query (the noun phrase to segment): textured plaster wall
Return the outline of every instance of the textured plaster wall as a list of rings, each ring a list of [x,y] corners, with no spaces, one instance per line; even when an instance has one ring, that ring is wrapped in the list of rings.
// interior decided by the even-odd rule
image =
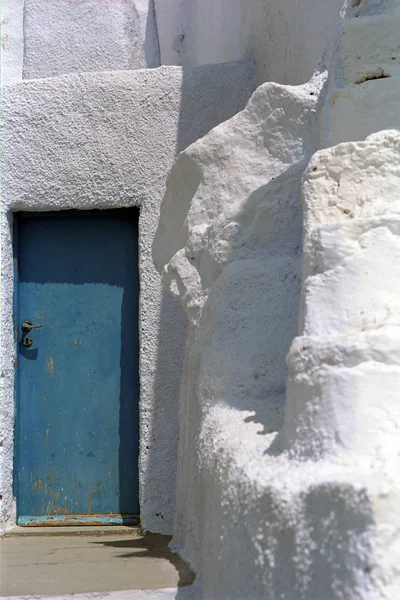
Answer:
[[[12,491],[14,401],[13,394],[15,352],[13,338],[12,308],[13,286],[12,255],[12,212],[19,210],[101,209],[128,206],[140,206],[139,238],[140,302],[140,347],[141,421],[140,494],[142,523],[147,529],[169,533],[174,512],[176,455],[178,435],[178,398],[186,320],[180,308],[163,293],[151,257],[151,243],[157,224],[167,174],[179,148],[203,135],[224,118],[228,118],[243,107],[253,88],[252,66],[242,62],[228,65],[206,66],[184,76],[180,67],[162,67],[158,69],[74,75],[27,81],[3,88],[3,109],[2,284],[2,346],[1,483],[1,527],[9,527],[15,520]],[[198,90],[186,116],[187,100],[185,94],[194,89]],[[202,116],[194,122],[190,118],[191,112],[197,110]]]
[[[23,12],[24,0],[2,0],[0,8],[1,20],[1,84],[21,81],[22,77],[24,45],[23,32]]]
[[[26,79],[56,76],[72,72],[97,71],[156,67],[160,65],[157,29],[153,0],[79,0],[3,0],[1,4],[2,54],[2,84],[9,84]]]
[[[310,79],[338,23],[344,0],[283,0],[272,2],[268,0],[168,0],[165,7],[165,0],[155,0],[160,46],[161,61],[190,67],[201,64],[221,62],[251,57],[257,65],[257,80],[259,84],[268,81],[293,84],[301,84]]]
[[[400,50],[399,46],[400,14],[400,2],[396,0],[362,0],[349,7],[348,13],[337,34],[333,51],[327,97],[321,121],[321,147],[329,146],[345,141],[364,139],[366,135],[387,128],[400,128],[400,113],[397,100],[400,92]]]
[[[80,3],[83,17],[94,16],[88,23],[90,53],[81,40],[87,30],[79,25],[74,42],[82,57],[79,65],[67,52],[66,31],[75,18],[69,2],[58,0],[62,28],[46,2],[26,0],[24,18],[25,59],[21,53],[22,3],[4,5],[14,19],[5,24],[10,33],[3,58],[10,78],[59,76],[66,71],[116,68],[112,60],[120,53],[119,69],[151,65],[159,47],[161,63],[182,64],[179,68],[78,75],[26,82],[6,90],[6,186],[3,221],[3,331],[2,506],[2,526],[13,523],[12,466],[13,385],[11,211],[139,205],[141,209],[140,237],[141,305],[141,502],[144,527],[162,532],[174,531],[173,545],[197,572],[195,597],[208,599],[279,598],[290,600],[392,600],[400,596],[399,433],[398,237],[398,194],[400,174],[399,47],[399,0],[310,1],[170,0],[109,2],[103,14],[91,0]],[[185,318],[161,292],[149,253],[154,232],[153,257],[166,291],[182,304],[189,322],[182,378],[180,374]],[[253,86],[253,64],[260,86],[240,114]],[[111,25],[103,40],[98,37],[108,15]],[[212,62],[220,66],[190,68]],[[159,205],[165,191],[158,228]],[[49,27],[42,29],[41,13]]]
[[[154,13],[151,0],[82,0],[78,2],[73,0],[25,0],[24,11],[24,64],[23,75],[25,79],[54,76],[71,72],[116,70],[114,69],[135,69],[159,66],[158,44]]]
[[[398,515],[400,484],[398,472],[400,406],[398,352],[398,205],[400,168],[400,132],[398,94],[398,2],[360,1],[348,6],[345,19],[331,40],[324,70],[301,87],[266,83],[258,88],[244,110],[181,153],[170,174],[152,254],[166,288],[185,308],[189,321],[181,394],[181,428],[178,454],[177,501],[173,545],[194,568],[203,599],[281,598],[297,600],[392,600],[400,595],[400,523]]]
[[[267,581],[272,575],[265,554],[269,548],[271,562],[288,563],[294,539],[289,536],[275,557],[274,527],[285,528],[286,515],[279,519],[269,506],[275,493],[279,510],[279,492],[270,487],[272,459],[265,454],[283,423],[286,373],[285,358],[296,332],[300,297],[302,224],[300,194],[301,178],[307,160],[315,149],[314,140],[317,134],[316,111],[321,80],[317,78],[306,86],[295,87],[267,84],[259,87],[243,112],[222,124],[180,154],[169,177],[158,229],[153,246],[153,256],[163,278],[165,288],[181,300],[190,320],[181,396],[181,427],[178,460],[178,482],[174,545],[191,564],[204,586],[203,598],[247,597],[258,598],[294,586],[286,572],[278,583]]]

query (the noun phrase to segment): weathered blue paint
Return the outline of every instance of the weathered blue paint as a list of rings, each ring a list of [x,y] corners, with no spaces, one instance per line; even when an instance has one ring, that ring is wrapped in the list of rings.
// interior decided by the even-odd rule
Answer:
[[[32,524],[34,516],[39,521],[56,516],[79,515],[78,520],[91,515],[110,521],[122,515],[138,514],[138,302],[137,209],[114,211],[92,211],[88,213],[63,213],[21,214],[17,216],[17,242],[18,274],[16,294],[16,329],[18,351],[15,488],[19,524]],[[24,320],[45,324],[43,328],[28,332],[34,341],[30,348],[23,347],[21,325]]]
[[[139,517],[136,515],[93,515],[89,516],[85,515],[70,515],[66,516],[46,516],[45,519],[36,516],[26,517],[19,517],[18,522],[19,526],[46,526],[50,525],[59,526],[90,525],[139,525]]]

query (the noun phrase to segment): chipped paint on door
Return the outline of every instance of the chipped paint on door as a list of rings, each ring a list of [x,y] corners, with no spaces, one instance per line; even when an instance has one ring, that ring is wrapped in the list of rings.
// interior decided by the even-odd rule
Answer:
[[[17,215],[15,252],[18,259],[16,283],[15,321],[18,358],[16,394],[17,414],[15,433],[15,492],[17,500],[17,520],[19,525],[137,522],[138,506],[138,304],[137,209],[122,209],[114,211],[68,212]],[[21,329],[23,321],[44,325],[26,332]],[[30,346],[22,343],[28,335],[32,341]]]

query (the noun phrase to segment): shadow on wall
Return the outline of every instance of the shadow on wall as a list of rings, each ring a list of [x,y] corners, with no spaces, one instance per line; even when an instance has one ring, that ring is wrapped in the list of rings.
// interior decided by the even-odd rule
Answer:
[[[219,247],[230,248],[229,254],[224,255],[225,265],[220,265],[220,274],[215,274],[201,318],[195,344],[200,362],[195,370],[203,383],[201,387],[212,385],[208,395],[237,410],[255,413],[244,418],[244,422],[253,422],[263,425],[258,434],[267,434],[279,431],[283,423],[287,372],[286,357],[293,339],[297,335],[301,288],[302,236],[301,175],[305,167],[302,160],[251,193],[238,210],[230,213],[223,219],[219,218],[210,227],[209,238],[218,241]],[[204,282],[216,256],[206,256],[210,250],[208,248],[196,257],[196,268]],[[207,405],[207,398],[202,396],[201,401]],[[202,273],[202,264],[206,264],[206,271]]]
[[[153,415],[148,424],[150,445],[146,450],[146,472],[151,474],[152,480],[144,481],[142,494],[153,513],[145,515],[145,521],[151,520],[152,525],[159,520],[159,532],[168,533],[172,531],[172,521],[174,513],[177,455],[179,436],[179,397],[187,330],[187,319],[183,307],[163,291],[160,309],[157,360],[154,366],[155,373],[154,388]],[[177,154],[222,122],[228,119],[244,108],[254,89],[255,83],[253,62],[246,60],[222,64],[201,66],[192,70],[183,70],[182,77],[181,99],[176,146]],[[149,37],[153,33],[150,16],[148,31]]]
[[[146,533],[143,537],[137,537],[107,541],[104,538],[103,541],[93,542],[93,544],[120,549],[123,553],[118,556],[122,559],[140,558],[153,559],[164,559],[169,561],[176,570],[179,578],[177,585],[178,588],[183,588],[192,584],[194,580],[194,574],[178,554],[171,552],[168,547],[171,537],[157,534]],[[180,597],[179,589],[176,598]]]
[[[234,217],[236,235],[232,242],[231,267],[226,279],[224,294],[229,310],[221,318],[222,336],[234,322],[237,329],[233,334],[232,347],[221,343],[221,351],[228,353],[227,363],[232,365],[227,384],[230,388],[226,398],[231,406],[239,410],[255,412],[252,416],[246,417],[243,421],[259,423],[264,427],[258,434],[268,434],[279,430],[283,425],[286,391],[287,368],[286,359],[292,340],[297,335],[301,288],[302,254],[302,214],[300,182],[304,166],[303,161],[290,167],[278,176],[251,193],[241,210]]]
[[[149,4],[146,23],[144,46],[144,51],[147,68],[152,68],[159,67],[161,63],[160,50],[159,45],[154,0],[149,0]]]
[[[183,66],[182,75],[181,99],[176,149],[177,155],[195,141],[204,136],[212,129],[221,123],[229,119],[244,108],[256,86],[255,79],[255,66],[253,60],[245,58],[240,60],[216,64],[202,65],[192,69],[186,69]]]
[[[146,500],[146,504],[153,513],[145,515],[145,520],[151,523],[151,529],[167,533],[172,532],[172,520],[174,515],[177,453],[179,436],[179,395],[187,327],[186,315],[180,305],[176,302],[163,290],[161,300],[158,333],[157,359],[155,364],[153,412],[152,416],[148,423],[149,430],[148,435],[149,445],[146,449],[146,474],[150,474],[149,480],[144,482],[142,495]],[[153,524],[159,522],[157,529]]]

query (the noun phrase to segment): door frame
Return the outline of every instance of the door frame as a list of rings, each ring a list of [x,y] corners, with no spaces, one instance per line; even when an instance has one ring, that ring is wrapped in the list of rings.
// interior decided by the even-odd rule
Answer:
[[[14,393],[14,417],[13,436],[15,441],[18,428],[18,413],[21,401],[19,385],[20,380],[18,376],[19,362],[19,354],[18,350],[21,333],[20,328],[21,315],[19,315],[19,270],[18,266],[19,256],[19,220],[22,216],[35,218],[52,212],[52,217],[81,216],[87,216],[100,211],[94,208],[89,210],[69,209],[58,211],[51,210],[43,211],[17,211],[13,213],[12,227],[13,279],[13,321],[15,364]],[[52,515],[45,518],[32,516],[22,518],[17,515],[17,499],[19,492],[19,484],[17,480],[18,466],[20,459],[18,444],[14,444],[13,461],[13,472],[12,487],[15,506],[15,524],[26,527],[45,526],[90,525],[95,526],[114,525],[140,525],[140,514],[124,515],[115,514],[95,515]],[[130,207],[108,208],[103,212],[137,208],[139,216],[137,223],[139,232],[140,211],[137,206]],[[140,283],[139,281],[138,316],[140,318]],[[140,377],[139,379],[139,427],[140,425]],[[139,235],[138,237],[138,260],[139,258]],[[138,335],[140,335],[140,329],[138,325]],[[140,346],[139,348],[139,363],[140,361]],[[140,432],[139,434],[139,447],[140,445]],[[140,477],[138,483],[140,489]],[[137,266],[139,274],[139,263]],[[138,368],[138,378],[140,369]],[[138,466],[138,476],[140,471]]]
[[[174,78],[165,73],[153,76],[151,71],[140,71],[75,73],[54,78],[26,80],[5,90],[3,101],[4,120],[2,201],[0,206],[2,287],[0,342],[1,370],[0,441],[3,445],[0,457],[0,532],[15,525],[15,506],[13,495],[14,364],[15,360],[12,309],[13,272],[12,233],[13,211],[91,210],[137,206],[139,210],[139,270],[140,284],[139,315],[140,431],[139,486],[141,525],[150,530],[171,535],[175,516],[176,476],[180,421],[179,398],[187,328],[187,318],[181,305],[163,290],[160,276],[152,261],[152,242],[159,223],[160,210],[166,190],[166,180],[176,158],[180,95]],[[164,93],[167,89],[170,96],[167,102]],[[153,101],[148,103],[149,92]],[[160,84],[164,92],[159,94]]]
[[[0,464],[0,532],[16,526],[16,500],[14,496],[14,462],[15,392],[17,358],[15,342],[14,313],[14,279],[16,275],[16,266],[14,260],[14,214],[18,212],[46,212],[75,210],[84,211],[137,207],[139,211],[138,244],[139,278],[139,383],[140,387],[139,408],[139,492],[140,522],[142,527],[149,523],[159,522],[159,533],[170,533],[171,522],[164,520],[164,516],[155,497],[162,499],[159,480],[159,453],[166,443],[171,447],[172,457],[176,449],[177,439],[175,430],[163,429],[163,414],[157,411],[159,390],[155,381],[155,365],[159,361],[160,327],[159,320],[166,294],[162,289],[159,275],[156,270],[151,256],[151,245],[158,223],[159,213],[158,204],[128,197],[121,199],[111,198],[107,205],[99,205],[94,195],[77,207],[75,201],[71,202],[62,198],[52,197],[48,199],[27,197],[23,202],[19,199],[3,203],[0,219],[1,237],[1,360],[0,382],[2,403],[0,407],[0,438],[3,442],[2,454]],[[154,443],[154,428],[160,431],[159,437],[162,443],[159,451]],[[167,408],[171,402],[177,402],[177,397],[171,396],[171,386],[165,402]],[[168,382],[169,372],[162,372],[160,382],[165,378]],[[163,460],[170,461],[171,456],[162,451]],[[176,305],[171,298],[171,304]]]

